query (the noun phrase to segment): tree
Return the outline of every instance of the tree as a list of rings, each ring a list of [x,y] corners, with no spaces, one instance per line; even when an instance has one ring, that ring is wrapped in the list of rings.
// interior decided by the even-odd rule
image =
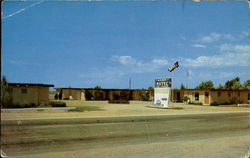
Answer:
[[[243,83],[243,88],[245,88],[250,89],[250,80],[247,80],[247,81]]]
[[[99,90],[95,90],[94,95],[94,100],[104,100],[104,96],[103,91],[98,89]]]
[[[224,86],[220,84],[219,84],[217,88],[218,89],[224,89]]]
[[[151,85],[150,87],[149,85],[148,90],[154,90],[154,89]]]
[[[98,85],[93,88],[95,89],[102,89],[101,86]]]
[[[140,100],[145,101],[149,101],[150,100],[150,96],[149,92],[145,91],[141,91],[139,94],[140,98]]]
[[[63,98],[63,93],[61,88],[59,95],[58,96],[59,100],[62,100]]]
[[[240,89],[242,87],[240,83],[241,82],[235,82],[232,87],[232,89]]]
[[[238,77],[235,78],[226,82],[224,87],[226,88],[224,89],[239,89],[241,86],[240,82],[240,78]]]
[[[210,79],[209,81],[203,82],[199,85],[196,87],[194,88],[197,89],[213,89],[214,87],[213,83]]]
[[[180,87],[181,90],[187,89],[186,88],[183,83],[182,83]]]
[[[5,76],[3,76],[1,83],[1,102],[2,100],[1,104],[2,102],[1,106],[4,107],[8,107],[12,104],[11,103],[12,98],[11,100],[10,90],[8,86],[8,83]]]
[[[58,98],[58,94],[55,94],[54,99],[57,100]]]
[[[93,96],[91,92],[89,91],[91,90],[85,90],[85,96],[86,100],[92,100]]]

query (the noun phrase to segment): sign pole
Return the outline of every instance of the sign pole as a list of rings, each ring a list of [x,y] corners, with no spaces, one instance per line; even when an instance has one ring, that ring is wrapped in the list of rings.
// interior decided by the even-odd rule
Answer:
[[[168,70],[170,72],[172,72],[174,69],[179,67],[178,61],[174,63]],[[174,103],[174,94],[173,83],[174,75],[171,77],[173,78],[171,82],[172,94],[172,107]]]
[[[174,77],[173,75],[172,79],[173,77],[171,85],[172,89],[172,106],[173,108],[174,98],[174,94],[173,83]]]

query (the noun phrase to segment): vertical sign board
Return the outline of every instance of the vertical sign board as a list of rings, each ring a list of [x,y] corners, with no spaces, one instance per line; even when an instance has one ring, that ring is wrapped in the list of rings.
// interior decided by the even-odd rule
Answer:
[[[160,79],[155,79],[154,97],[154,104],[155,106],[168,107],[170,102],[171,85],[172,84],[171,79],[172,78],[162,78]]]

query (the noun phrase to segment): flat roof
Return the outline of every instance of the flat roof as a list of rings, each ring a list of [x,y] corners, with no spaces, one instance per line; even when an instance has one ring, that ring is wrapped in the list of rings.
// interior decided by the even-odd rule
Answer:
[[[183,89],[185,92],[185,90],[190,91],[249,91],[249,89]]]
[[[34,83],[8,83],[8,85],[19,86],[39,86],[50,87],[54,87],[54,85],[52,84],[48,84]]]
[[[174,89],[174,91],[250,91],[249,89],[182,89],[184,90],[178,89]],[[78,88],[66,87],[63,87],[59,88],[53,88],[56,89],[65,89],[80,90],[95,90],[95,89],[96,88]],[[108,88],[103,88],[99,89],[99,90],[114,90],[125,91],[130,90],[128,89],[124,89]],[[151,91],[152,90],[144,89],[130,89],[132,91],[139,90]],[[97,91],[98,89],[96,89]]]
[[[145,89],[124,89],[110,88],[103,88],[99,89],[91,88],[72,88],[66,87],[68,88],[64,87],[66,88],[61,87],[63,88],[53,88],[56,89],[66,89],[81,90],[119,90],[124,91],[131,90],[135,91],[133,90],[142,90],[149,91],[151,90]]]

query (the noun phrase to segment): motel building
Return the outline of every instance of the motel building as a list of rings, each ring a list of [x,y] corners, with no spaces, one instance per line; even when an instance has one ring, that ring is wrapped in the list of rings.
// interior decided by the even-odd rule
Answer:
[[[199,103],[203,105],[212,105],[216,103],[217,104],[229,104],[234,101],[237,100],[239,100],[241,104],[248,104],[250,99],[250,90],[246,89],[239,90],[235,90],[217,89],[206,90],[194,89],[186,89],[182,90],[174,90],[174,102],[182,102],[184,101],[184,97],[187,97],[188,99],[187,103]]]
[[[129,95],[129,100],[140,100],[141,97],[140,96],[141,93],[148,93],[150,98],[152,98],[154,94],[153,90],[149,90],[133,89],[109,89],[101,88],[103,89],[85,88],[55,88],[56,90],[56,92],[50,92],[50,99],[53,99],[56,93],[58,96],[61,92],[62,94],[62,99],[65,100],[80,100],[84,101],[88,100],[85,96],[86,93],[91,93],[92,96],[95,96],[96,92],[101,92],[103,96],[102,98],[104,98],[101,100],[112,100],[113,96],[113,93],[121,94],[119,93],[123,92],[127,92]]]
[[[182,90],[178,89],[174,89],[173,92],[174,96],[173,97],[171,96],[172,90],[171,90],[169,98],[171,103],[172,101],[179,103],[183,103],[184,101],[184,97],[187,97],[188,99],[187,103],[194,104],[209,105],[213,105],[214,103],[219,104],[229,104],[233,101],[238,100],[240,100],[241,104],[248,104],[250,99],[250,90],[246,89],[238,90],[212,89],[210,90],[190,89],[186,89]],[[112,93],[115,92],[119,94],[120,92],[125,91],[129,92],[130,98],[130,100],[141,100],[140,97],[140,93],[143,93],[148,92],[150,96],[150,98],[154,98],[154,90],[140,90],[131,89],[133,90],[125,89],[99,89],[99,90],[91,88],[55,88],[57,92],[52,92],[50,93],[51,97],[49,98],[54,99],[54,94],[59,94],[61,91],[62,95],[62,99],[80,100],[84,101],[88,100],[85,97],[85,93],[88,91],[92,93],[92,95],[94,95],[96,91],[101,91],[103,94],[103,100],[107,100],[112,99]]]
[[[8,83],[8,90],[10,97],[11,103],[14,104],[24,104],[43,105],[48,105],[49,103],[49,87],[54,87],[54,85],[50,84],[29,83]]]

